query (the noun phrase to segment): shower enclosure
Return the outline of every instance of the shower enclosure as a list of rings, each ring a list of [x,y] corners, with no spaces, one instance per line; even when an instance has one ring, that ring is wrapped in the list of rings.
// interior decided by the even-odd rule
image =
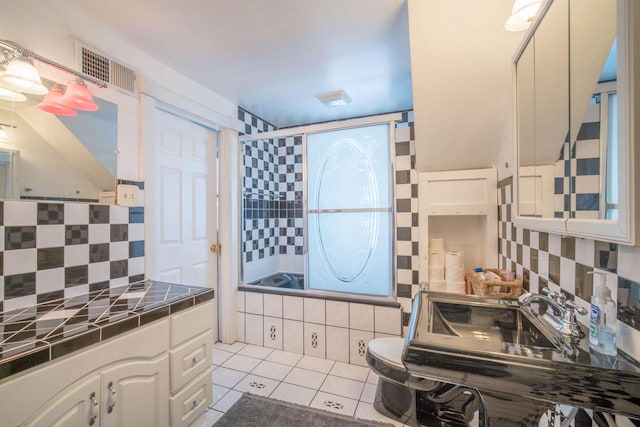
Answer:
[[[391,123],[296,134],[276,138],[248,139],[242,142],[242,238],[242,284],[292,289],[388,296],[392,290],[393,252],[393,199]]]

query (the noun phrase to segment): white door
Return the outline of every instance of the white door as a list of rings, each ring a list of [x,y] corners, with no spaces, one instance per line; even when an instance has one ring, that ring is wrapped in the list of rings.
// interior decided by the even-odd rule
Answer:
[[[210,250],[211,245],[217,243],[217,177],[216,164],[217,132],[163,111],[156,110],[155,141],[153,148],[153,179],[149,186],[151,193],[146,207],[148,222],[147,276],[152,279],[174,283],[203,286],[217,289],[217,253]],[[217,332],[217,325],[212,329]]]

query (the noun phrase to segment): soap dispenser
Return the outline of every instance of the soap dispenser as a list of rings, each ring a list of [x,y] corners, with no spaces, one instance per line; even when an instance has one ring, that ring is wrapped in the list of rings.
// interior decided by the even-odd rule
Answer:
[[[599,272],[593,272],[594,293],[591,299],[591,309],[589,333],[590,348],[602,354],[613,356],[617,354],[616,338],[617,320],[616,305],[611,296],[611,292],[605,284],[606,274]]]

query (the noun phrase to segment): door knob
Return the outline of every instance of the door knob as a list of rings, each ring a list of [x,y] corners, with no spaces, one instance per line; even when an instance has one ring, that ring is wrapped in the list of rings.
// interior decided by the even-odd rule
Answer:
[[[221,251],[221,245],[219,244],[213,244],[210,246],[210,250],[212,253],[216,253]]]

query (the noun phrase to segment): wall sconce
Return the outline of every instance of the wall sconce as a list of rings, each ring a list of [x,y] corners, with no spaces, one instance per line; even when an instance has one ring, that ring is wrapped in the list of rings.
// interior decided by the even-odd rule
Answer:
[[[62,100],[65,93],[63,87],[56,83],[49,91],[41,103],[38,104],[38,108],[43,111],[61,116],[73,116],[77,115],[76,110],[67,106],[63,105]]]
[[[42,83],[39,73],[33,64],[33,61],[24,57],[19,57],[9,62],[4,72],[0,74],[0,82],[8,89],[25,93],[40,95],[46,94],[48,90]]]
[[[515,0],[511,16],[505,21],[505,29],[516,32],[526,30],[531,24],[536,16],[542,2],[542,0]]]
[[[5,71],[0,71],[0,99],[17,102],[26,101],[27,97],[23,94],[47,95],[38,106],[41,110],[55,114],[68,116],[77,114],[75,110],[96,111],[99,107],[94,101],[91,93],[85,82],[90,82],[101,88],[107,87],[107,83],[64,66],[34,53],[10,41],[0,39],[0,66],[6,67]],[[59,85],[53,86],[54,94],[50,94],[47,88],[43,85],[38,71],[33,64],[34,59],[40,62],[45,63],[76,77],[68,86],[66,91]]]
[[[98,105],[93,101],[93,97],[85,82],[81,78],[77,78],[71,82],[70,82],[63,97],[59,100],[60,104],[66,107],[76,109],[74,110],[94,111],[98,110]]]

